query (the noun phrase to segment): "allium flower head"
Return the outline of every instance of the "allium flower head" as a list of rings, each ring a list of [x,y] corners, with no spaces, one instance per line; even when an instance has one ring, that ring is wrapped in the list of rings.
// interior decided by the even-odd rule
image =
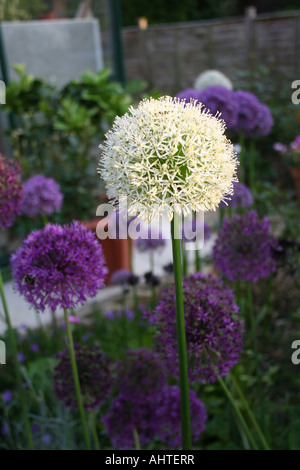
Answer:
[[[268,107],[262,103],[260,103],[257,110],[257,117],[256,122],[252,129],[250,130],[248,136],[253,137],[267,136],[270,132],[274,123],[273,118],[270,111]]]
[[[238,182],[234,182],[233,184],[234,188],[234,192],[232,196],[226,201],[226,205],[223,201],[220,205],[220,207],[225,208],[229,206],[234,208],[243,207],[243,208],[251,206],[253,203],[253,197],[250,190],[247,186],[242,183]]]
[[[165,386],[157,396],[157,404],[155,410],[155,418],[157,421],[157,435],[160,441],[172,448],[180,447],[182,441],[181,430],[180,399],[180,390],[178,386],[174,385],[175,386]],[[204,404],[199,400],[196,394],[193,390],[190,390],[189,396],[190,400],[191,428],[192,438],[193,442],[197,442],[202,432],[204,431],[207,417]]]
[[[190,103],[169,97],[157,99],[143,100],[135,110],[132,106],[124,116],[116,117],[112,130],[107,133],[104,144],[100,146],[102,153],[99,171],[106,184],[108,197],[117,201],[122,205],[127,205],[129,215],[138,215],[143,220],[148,221],[161,216],[166,211],[171,221],[174,211],[186,215],[192,211],[215,210],[225,194],[232,192],[232,182],[235,178],[237,160],[233,150],[233,146],[224,134],[225,128],[223,121],[210,114],[195,102]]]
[[[189,88],[184,90],[183,90],[178,93],[177,92],[176,98],[180,99],[181,100],[185,100],[186,103],[190,103],[194,101],[199,101],[199,91],[195,89],[191,88]]]
[[[20,207],[22,196],[22,189],[20,168],[16,161],[7,159],[0,154],[0,229],[4,230],[12,225],[16,216],[20,214]]]
[[[124,286],[129,284],[129,281],[132,275],[131,271],[127,269],[119,269],[112,274],[111,279],[111,284],[116,285]]]
[[[202,90],[208,87],[213,86],[221,86],[230,90],[234,89],[233,88],[233,85],[231,81],[226,75],[221,72],[217,70],[206,70],[206,71],[200,74],[196,79],[194,84],[194,88],[198,90]]]
[[[274,260],[272,255],[272,251],[276,243],[275,239],[270,232],[270,224],[268,219],[264,218],[260,222],[257,212],[253,211],[240,215],[236,215],[230,220],[225,218],[221,229],[216,240],[213,251],[213,258],[217,269],[231,281],[235,281],[239,280],[246,281],[255,282],[261,278],[268,277],[276,268]]]
[[[234,300],[234,294],[218,277],[197,273],[183,280],[184,305],[189,377],[191,383],[199,381],[205,382],[216,381],[218,376],[225,376],[238,361],[243,348],[243,325],[238,315],[238,308]],[[169,371],[176,376],[179,374],[175,318],[174,291],[174,285],[164,290],[155,312],[157,329],[155,336],[156,348],[164,360]]]
[[[144,446],[150,443],[156,435],[156,421],[153,419],[155,411],[155,401],[148,400],[136,402],[128,400],[122,394],[115,398],[107,414],[102,419],[103,423],[115,449],[134,449],[135,446],[133,434],[134,430],[138,433],[139,439],[141,446]]]
[[[262,104],[255,95],[247,91],[239,90],[233,93],[238,107],[238,116],[236,128],[237,131],[242,131],[247,136],[252,137],[256,137],[268,135],[273,125],[273,119],[269,109],[266,105]]]
[[[58,307],[70,309],[82,303],[89,297],[93,297],[104,284],[104,280],[107,270],[104,264],[104,259],[101,246],[92,232],[77,222],[63,226],[48,223],[43,229],[31,232],[22,245],[11,257],[12,270],[16,287],[19,293],[23,295],[29,303],[39,311],[43,311],[49,306],[53,312]]]
[[[146,229],[142,230],[139,237],[135,240],[135,245],[139,252],[149,252],[164,248],[166,246],[166,242],[161,231],[155,231],[151,230],[151,226],[149,225],[150,226]]]
[[[146,397],[160,390],[166,379],[166,372],[162,364],[159,356],[151,350],[143,348],[132,350],[128,350],[125,355],[126,356],[117,363],[117,386],[122,395],[129,400],[133,400],[133,402],[144,401]]]
[[[21,208],[21,212],[31,218],[41,215],[50,216],[54,213],[60,211],[63,199],[63,196],[58,185],[55,180],[51,178],[47,178],[42,175],[36,175],[25,181]]]
[[[81,392],[85,409],[90,410],[98,408],[106,399],[110,393],[112,387],[111,366],[108,357],[104,354],[99,346],[82,346],[75,343],[74,348],[79,377]],[[66,407],[72,409],[77,409],[78,405],[75,390],[69,350],[67,349],[58,353],[57,357],[59,361],[54,370],[53,379],[53,385],[55,393],[58,399],[63,402]]]
[[[236,127],[237,123],[239,106],[235,98],[234,92],[222,86],[210,86],[198,93],[198,99],[211,113],[215,115],[217,112],[221,113],[221,117],[225,122],[227,128],[232,129]]]

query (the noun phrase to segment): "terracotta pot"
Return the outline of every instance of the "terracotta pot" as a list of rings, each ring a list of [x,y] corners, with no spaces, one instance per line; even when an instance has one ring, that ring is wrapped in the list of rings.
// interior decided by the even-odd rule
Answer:
[[[99,223],[101,224],[101,219],[96,219],[89,221],[83,221],[82,224],[86,227],[94,232],[97,239],[102,246],[106,262],[107,267],[109,272],[106,278],[106,285],[110,284],[111,277],[114,272],[120,269],[130,269],[131,261],[130,259],[131,255],[131,248],[132,240],[124,239],[111,239],[107,238],[103,240],[98,239],[96,232],[96,228]],[[106,223],[103,221],[104,228]]]
[[[296,167],[290,167],[290,170],[293,177],[296,190],[299,199],[300,197],[300,168]]]

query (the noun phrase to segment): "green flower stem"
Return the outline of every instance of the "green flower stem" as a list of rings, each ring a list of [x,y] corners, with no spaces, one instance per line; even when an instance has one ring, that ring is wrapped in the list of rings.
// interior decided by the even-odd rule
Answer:
[[[182,260],[182,264],[183,276],[187,276],[188,272],[188,262],[186,249],[185,244],[183,241],[181,244]]]
[[[178,343],[179,369],[179,379],[181,403],[181,418],[182,440],[182,450],[192,450],[191,429],[190,409],[189,396],[189,386],[188,377],[187,358],[186,339],[184,315],[183,289],[182,282],[181,256],[180,249],[180,245],[178,225],[178,216],[175,212],[171,224],[172,247],[174,268],[175,294],[176,314],[177,341]]]
[[[254,450],[258,450],[258,447],[248,426],[236,402],[225,382],[221,377],[218,377],[218,381],[226,395],[233,407],[236,413],[245,432]]]
[[[141,447],[138,433],[135,427],[133,430],[133,436],[136,450],[141,450]]]
[[[266,450],[270,450],[270,446],[269,446],[253,413],[246,398],[235,377],[231,372],[230,377],[231,381],[234,385],[235,389],[239,396],[242,402],[255,429],[263,445],[265,451]]]
[[[48,217],[46,215],[42,215],[42,217],[43,225],[46,226],[49,222]]]
[[[195,255],[195,271],[197,272],[201,272],[201,268],[202,262],[201,264],[201,259],[199,251],[196,246]]]
[[[64,315],[68,340],[70,355],[71,365],[72,369],[75,388],[79,411],[81,419],[84,438],[85,444],[87,449],[91,451],[91,446],[89,437],[88,430],[85,413],[83,406],[79,379],[78,372],[75,355],[72,333],[67,309],[64,307]]]
[[[92,433],[95,446],[96,450],[101,450],[96,428],[95,421],[94,413],[90,411],[89,416],[91,428]]]
[[[19,363],[17,354],[17,345],[15,335],[12,326],[9,313],[4,291],[3,281],[2,274],[0,268],[0,296],[2,301],[3,307],[4,312],[9,334],[12,351],[18,390],[19,398],[21,406],[24,421],[25,429],[26,437],[27,435],[28,446],[30,450],[34,449],[32,433],[27,409],[25,393],[23,388],[22,381],[22,377]]]

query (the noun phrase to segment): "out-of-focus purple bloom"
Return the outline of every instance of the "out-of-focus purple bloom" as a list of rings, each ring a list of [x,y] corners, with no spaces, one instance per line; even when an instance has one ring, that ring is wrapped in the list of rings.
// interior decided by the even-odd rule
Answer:
[[[202,241],[208,241],[211,235],[211,231],[209,225],[201,220],[196,218],[192,218],[194,219],[185,220],[182,227],[182,240],[185,242],[195,242],[197,239]]]
[[[25,240],[22,245],[11,258],[12,271],[16,287],[19,293],[23,295],[29,303],[39,311],[44,311],[46,307],[50,307],[53,312],[58,307],[70,309],[85,302],[87,298],[95,296],[100,288],[104,286],[104,280],[107,270],[104,264],[104,258],[102,248],[92,232],[76,221],[69,225],[62,226],[54,224],[48,224],[41,230],[32,232]]]
[[[276,268],[272,254],[272,250],[277,242],[270,232],[270,224],[268,219],[264,218],[260,222],[257,212],[252,211],[241,215],[236,215],[231,219],[225,218],[221,229],[216,240],[213,251],[213,258],[217,269],[231,281],[236,281],[240,280],[245,281],[255,282],[261,278],[268,277]]]
[[[85,409],[89,410],[98,409],[106,399],[110,392],[112,387],[111,366],[108,358],[99,346],[82,346],[76,343],[74,346],[82,397]],[[70,359],[70,354],[68,349],[56,354],[59,361],[54,370],[53,379],[53,385],[55,393],[58,399],[63,402],[66,407],[72,409],[77,409],[77,402]]]
[[[32,428],[32,432],[33,434],[37,434],[38,433],[40,429],[38,424],[33,424],[31,430]]]
[[[109,320],[114,321],[118,318],[125,316],[125,318],[129,321],[133,321],[134,317],[134,311],[126,307],[122,310],[107,310],[105,313],[106,316]]]
[[[8,423],[4,423],[1,428],[1,433],[3,436],[7,436],[9,433],[9,428],[7,424]]]
[[[238,182],[233,182],[234,194],[231,196],[226,200],[227,204],[226,203],[222,201],[220,205],[220,207],[225,209],[229,206],[230,207],[236,208],[241,207],[243,208],[251,206],[253,203],[253,198],[250,190],[247,186],[242,183]],[[226,199],[226,196],[224,196],[224,199]]]
[[[24,362],[26,358],[24,354],[22,352],[18,352],[17,355],[18,360],[21,364],[22,363]]]
[[[116,366],[117,374],[117,385],[119,390],[123,397],[135,403],[140,400],[144,401],[147,395],[158,392],[165,383],[166,379],[166,371],[161,363],[160,357],[151,350],[144,348],[138,348],[140,349],[126,351],[124,358],[119,361]]]
[[[5,390],[3,393],[3,399],[5,403],[9,403],[13,397],[13,395],[11,391],[9,390]]]
[[[255,95],[247,91],[242,90],[238,90],[233,94],[238,105],[238,116],[236,128],[237,131],[242,131],[247,136],[252,137],[256,137],[268,135],[273,125],[273,119],[268,107],[259,101]]]
[[[254,137],[267,136],[270,132],[274,123],[273,118],[269,109],[265,104],[259,103],[258,110],[257,108],[257,113],[256,122],[254,126],[248,134],[250,137]]]
[[[30,349],[34,352],[38,352],[40,350],[39,345],[35,344],[31,344]]]
[[[83,342],[87,342],[89,340],[89,336],[87,335],[82,335],[82,338],[81,338]]]
[[[176,448],[180,446],[182,441],[180,408],[180,390],[178,386],[174,385],[175,386],[165,386],[157,396],[157,404],[155,408],[155,416],[154,418],[157,422],[157,435],[160,440],[172,448]],[[189,395],[190,401],[191,429],[193,442],[197,442],[202,432],[204,431],[207,418],[205,407],[203,403],[198,398],[196,393],[191,389]]]
[[[155,405],[156,403],[149,399],[141,399],[137,402],[127,400],[122,394],[113,400],[112,404],[107,413],[101,420],[104,425],[115,449],[134,449],[135,447],[133,432],[136,431],[138,435],[141,446],[145,446],[151,442],[155,436],[157,427],[154,419]]]
[[[146,229],[142,230],[139,236],[135,241],[136,248],[141,252],[153,251],[164,248],[166,244],[166,240],[164,239],[161,231],[151,229],[151,224]]]
[[[200,91],[195,89],[190,88],[182,91],[175,96],[181,100],[185,100],[188,104],[189,103],[193,100],[199,101],[199,99]]]
[[[82,320],[79,318],[75,316],[71,315],[69,315],[69,322],[72,324],[78,324],[82,323]]]
[[[123,286],[128,284],[130,279],[132,275],[131,271],[127,269],[119,269],[112,274],[111,279],[111,284]]]
[[[17,162],[14,160],[7,159],[0,154],[0,229],[4,230],[12,225],[17,215],[21,214],[20,213],[21,201],[23,188],[21,182],[21,175],[20,168]]]
[[[59,186],[54,179],[46,177],[42,175],[35,175],[27,180],[24,185],[23,196],[21,206],[21,212],[31,218],[41,215],[50,216],[54,213],[60,211],[63,200],[63,195],[60,190]]]
[[[274,144],[273,147],[274,150],[282,154],[284,154],[288,153],[288,146],[278,142]]]
[[[51,435],[47,434],[44,434],[42,438],[43,443],[47,445],[49,445],[51,443],[52,439]]]
[[[200,381],[205,382],[216,381],[218,376],[224,377],[238,361],[243,348],[243,325],[238,315],[238,308],[235,302],[233,292],[216,276],[197,273],[183,280],[184,305],[189,377],[191,383]],[[175,295],[174,286],[170,286],[163,291],[155,312],[157,331],[154,338],[157,350],[161,355],[169,372],[178,377],[179,373],[175,316],[175,306],[174,299]]]
[[[237,102],[233,91],[222,86],[211,86],[206,88],[199,92],[198,97],[199,100],[214,116],[217,112],[221,113],[221,117],[225,122],[227,128],[232,129],[236,128],[238,116],[239,107]]]

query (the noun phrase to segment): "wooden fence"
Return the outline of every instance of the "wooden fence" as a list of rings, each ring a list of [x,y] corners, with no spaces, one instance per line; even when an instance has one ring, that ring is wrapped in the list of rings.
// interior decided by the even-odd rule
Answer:
[[[245,71],[251,74],[260,63],[267,66],[276,74],[284,75],[290,81],[300,78],[300,10],[287,14],[251,15],[248,10],[244,17],[233,18],[229,19],[167,25],[150,26],[145,31],[137,28],[123,28],[123,35],[126,71],[128,80],[139,78],[146,80],[151,88],[155,88],[165,93],[174,94],[185,88],[192,87],[195,79],[200,73],[207,69],[219,69],[235,82],[237,71]]]

